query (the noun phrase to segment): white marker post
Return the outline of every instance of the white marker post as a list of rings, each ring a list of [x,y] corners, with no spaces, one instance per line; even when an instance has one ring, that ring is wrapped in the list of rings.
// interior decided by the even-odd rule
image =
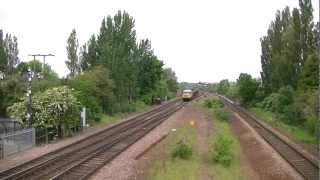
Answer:
[[[83,107],[81,112],[82,126],[84,127],[88,126],[86,124],[86,109],[87,108]]]

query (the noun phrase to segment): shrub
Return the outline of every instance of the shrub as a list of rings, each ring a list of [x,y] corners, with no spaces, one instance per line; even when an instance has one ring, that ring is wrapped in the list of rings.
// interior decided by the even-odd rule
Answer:
[[[218,120],[227,121],[229,118],[229,113],[224,110],[225,109],[219,108],[221,109],[217,109],[215,112],[216,117]]]
[[[211,100],[209,99],[205,99],[204,104],[204,106],[208,108],[212,108],[213,105]]]
[[[280,116],[279,114],[280,119],[288,124],[296,125],[303,124],[304,120],[303,114],[301,110],[301,107],[295,103],[288,105],[284,107],[283,113]]]
[[[69,133],[72,127],[80,124],[80,104],[74,95],[74,92],[69,88],[65,86],[61,86],[46,90],[45,92],[40,92],[33,95],[32,104],[32,119],[34,127],[39,127],[54,128],[60,126],[62,126],[64,130],[64,133]],[[8,108],[8,112],[12,118],[18,119],[21,123],[26,124],[26,116],[25,116],[27,100],[26,98],[22,98],[22,101],[16,103],[9,107]]]
[[[213,161],[217,163],[221,164],[224,166],[230,166],[233,157],[232,148],[233,140],[224,136],[220,134],[219,133],[213,144],[213,148],[211,151]]]
[[[219,99],[214,99],[213,98],[212,103],[213,108],[223,108],[224,106],[223,102]]]
[[[224,107],[224,104],[220,101],[222,100],[214,99],[205,99],[204,104],[205,107],[208,108],[220,108]]]
[[[178,142],[177,145],[173,151],[172,156],[173,159],[179,157],[177,158],[185,159],[189,159],[192,155],[193,151],[192,153],[192,146],[189,144],[181,140],[181,141]]]
[[[292,87],[291,86],[287,86],[282,88],[277,92],[279,93],[273,93],[267,97],[266,97],[262,103],[263,108],[269,111],[277,113],[283,113],[286,107],[287,106],[293,103],[294,99],[294,91]]]

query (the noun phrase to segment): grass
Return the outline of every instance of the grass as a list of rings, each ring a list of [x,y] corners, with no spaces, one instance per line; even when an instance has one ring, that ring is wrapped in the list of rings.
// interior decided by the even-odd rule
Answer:
[[[185,125],[184,127],[178,128],[176,132],[172,132],[168,139],[169,143],[164,146],[165,150],[167,154],[171,154],[176,147],[178,142],[182,140],[187,142],[192,145],[193,149],[192,156],[186,160],[179,158],[169,158],[162,160],[156,160],[153,164],[151,168],[147,179],[158,180],[197,180],[198,175],[198,171],[201,162],[200,157],[195,147],[196,140],[197,136],[197,132],[195,128],[189,125]]]
[[[316,144],[318,143],[317,138],[310,133],[306,128],[299,126],[297,126],[289,125],[283,122],[278,120],[275,118],[276,116],[274,113],[266,111],[261,108],[250,108],[249,110],[257,117],[262,120],[268,123],[272,126],[280,129],[285,132],[286,132],[291,135],[296,139],[305,143],[310,144]]]
[[[210,166],[210,172],[211,172],[214,179],[233,180],[239,180],[246,179],[244,174],[241,170],[241,166],[240,159],[241,149],[240,145],[238,141],[231,133],[228,121],[223,120],[216,118],[218,117],[213,117],[215,118],[212,118],[214,126],[215,133],[209,138],[210,148],[211,153],[209,154],[213,154],[215,150],[214,143],[218,141],[219,137],[219,136],[232,141],[231,149],[232,157],[230,164],[230,165],[227,166],[223,164],[216,162],[212,161],[212,166]],[[218,109],[214,109],[212,114],[213,114],[218,111]]]
[[[125,118],[130,114],[128,113],[117,113],[111,116],[106,114],[102,115],[102,117],[100,121],[99,120],[99,124],[110,124],[115,123],[119,121],[124,119]],[[141,102],[136,102],[132,104],[132,109],[136,110],[133,112],[142,112],[147,110],[151,107]]]

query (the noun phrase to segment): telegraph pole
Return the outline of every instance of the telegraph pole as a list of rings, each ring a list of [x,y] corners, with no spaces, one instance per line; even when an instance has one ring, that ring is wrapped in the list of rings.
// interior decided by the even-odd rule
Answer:
[[[52,54],[48,54],[44,55],[40,54],[41,55],[38,55],[43,57],[43,64],[42,69],[42,73],[44,73],[45,69],[44,71],[45,67],[45,58],[48,56],[56,56]]]
[[[28,80],[27,87],[27,96],[28,100],[27,109],[26,119],[27,117],[28,127],[31,128],[32,126],[32,90],[31,92],[32,86],[32,78],[34,77],[34,73],[31,68],[32,67],[28,67],[27,76],[28,77],[27,82]],[[33,59],[34,63],[36,59],[36,57],[41,56],[43,57],[42,74],[43,72],[44,74],[45,62],[45,57],[48,56],[55,56],[52,54],[32,54],[28,55],[33,57]],[[37,78],[40,79],[43,77],[43,73],[42,76],[41,76],[39,72],[37,74]],[[35,63],[33,69],[35,72]]]

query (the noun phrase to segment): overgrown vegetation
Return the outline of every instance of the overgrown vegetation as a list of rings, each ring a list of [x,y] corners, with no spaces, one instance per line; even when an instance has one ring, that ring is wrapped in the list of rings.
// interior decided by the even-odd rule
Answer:
[[[214,127],[214,133],[209,139],[209,157],[211,160],[212,166],[209,167],[212,171],[212,176],[216,179],[226,179],[230,180],[239,179],[244,179],[245,174],[241,173],[240,162],[239,157],[241,152],[239,142],[232,136],[228,122],[229,116],[228,112],[223,109],[223,103],[218,99],[215,98],[211,99],[205,99],[203,103],[204,107],[207,101],[215,102],[213,103],[220,106],[214,106],[209,110],[211,110]]]
[[[171,134],[167,137],[168,143],[164,147],[166,152],[170,156],[176,158],[170,158],[166,159],[158,160],[154,162],[150,171],[147,179],[158,180],[169,179],[167,180],[183,179],[198,180],[198,171],[200,166],[201,160],[198,152],[195,145],[197,136],[197,129],[189,125],[184,125]]]
[[[243,106],[250,108],[259,108],[264,111],[274,114],[275,121],[279,121],[288,132],[292,134],[291,129],[298,129],[305,132],[308,136],[319,137],[317,130],[318,114],[319,105],[318,98],[319,94],[318,90],[319,84],[318,78],[319,72],[319,52],[316,50],[320,48],[320,26],[319,22],[315,25],[313,21],[313,8],[310,0],[299,0],[299,8],[294,8],[291,12],[288,6],[281,11],[277,11],[275,19],[270,25],[268,29],[267,35],[261,38],[261,47],[262,51],[261,58],[261,67],[262,65],[261,79],[254,79],[248,74],[242,72],[235,83],[229,83],[228,80],[223,80],[215,86],[212,89],[237,101],[240,101]],[[300,136],[301,133],[292,133],[299,139],[306,139]],[[317,142],[308,140],[304,142]]]
[[[189,159],[192,155],[193,149],[192,151],[192,146],[188,143],[182,140],[178,142],[175,148],[172,153],[172,157],[173,159],[178,158],[185,159]]]
[[[72,90],[65,86],[61,86],[46,90],[45,92],[39,92],[33,96],[32,107],[32,122],[35,127],[55,128],[62,132],[58,135],[67,135],[71,133],[70,129],[79,125],[80,123],[79,115],[80,113],[80,104],[77,100],[73,94]],[[23,98],[20,102],[15,103],[7,109],[10,115],[17,118],[23,124],[27,124],[26,119],[25,112],[27,112],[27,99]]]

